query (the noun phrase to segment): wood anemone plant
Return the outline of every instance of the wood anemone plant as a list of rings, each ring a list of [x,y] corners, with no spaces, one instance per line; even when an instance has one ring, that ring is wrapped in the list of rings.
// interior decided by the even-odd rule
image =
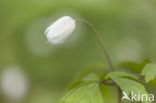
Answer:
[[[109,66],[109,71],[102,74],[106,74],[103,76],[100,75],[94,71],[86,73],[85,75],[81,76],[81,78],[76,80],[70,85],[68,90],[64,97],[60,100],[60,103],[105,103],[110,102],[105,100],[108,97],[105,97],[105,89],[103,86],[101,89],[101,85],[104,85],[116,88],[118,99],[118,103],[123,103],[121,102],[130,103],[136,102],[147,103],[152,103],[154,100],[154,95],[148,93],[144,85],[150,83],[148,82],[154,79],[156,75],[156,63],[146,62],[143,63],[139,65],[132,64],[127,64],[123,66],[128,66],[125,68],[131,68],[132,65],[141,71],[138,73],[135,72],[133,73],[126,72],[121,70],[119,71],[116,70],[112,63],[108,53],[104,45],[104,43],[98,32],[95,30],[94,26],[87,21],[83,19],[73,19],[72,17],[68,16],[64,16],[57,20],[46,29],[45,33],[49,42],[49,43],[57,45],[62,43],[71,35],[74,30],[76,26],[76,22],[82,22],[88,25],[94,33],[99,43],[102,48]],[[109,92],[112,93],[114,92]],[[116,97],[111,97],[114,98]]]

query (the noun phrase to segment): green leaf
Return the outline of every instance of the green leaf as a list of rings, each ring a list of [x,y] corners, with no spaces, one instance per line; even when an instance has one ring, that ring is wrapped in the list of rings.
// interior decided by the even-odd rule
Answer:
[[[96,75],[92,73],[88,75],[83,78],[77,86],[76,84],[74,88],[73,86],[73,90],[72,88],[62,99],[60,103],[104,103],[103,97],[101,91],[99,87],[99,82],[98,84],[99,77]]]
[[[112,72],[108,74],[105,76],[105,79],[111,79],[115,77],[115,78],[118,77],[122,77],[120,78],[124,77],[122,78],[127,78],[135,80],[137,80],[139,79],[131,74],[126,73],[122,72]]]
[[[106,85],[101,84],[100,87],[101,92],[103,96],[105,102],[108,103],[117,103],[118,99],[118,95],[117,97],[118,93],[118,89],[117,91],[116,86],[112,86]],[[113,99],[112,100],[112,98],[113,98]]]
[[[135,81],[129,79],[123,78],[112,78],[115,83],[124,91],[128,94],[130,94],[131,91],[134,91],[135,93],[139,92],[143,93],[147,93],[145,91],[145,87],[139,83]]]
[[[76,86],[82,83],[84,81],[82,81],[85,76],[90,74],[93,73],[98,74],[96,75],[101,75],[105,74],[105,73],[107,70],[105,66],[102,62],[96,62],[98,63],[93,63],[86,66],[83,70],[84,71],[82,71],[75,76],[69,85],[67,89],[67,90],[71,90],[72,89]]]
[[[125,69],[123,70],[127,69],[125,70],[135,72],[137,73],[140,73],[141,68],[142,68],[138,63],[132,62],[122,62],[117,64],[116,63],[116,67],[120,69]]]
[[[146,59],[144,61],[140,63],[131,62],[125,61],[127,62],[123,62],[116,64],[116,67],[119,69],[125,70],[125,68],[128,72],[129,71],[137,73],[140,73],[142,69],[145,65],[145,64],[150,63],[150,60]]]
[[[75,88],[68,92],[67,95],[64,96],[60,102],[61,103],[104,103],[103,97],[99,88],[99,84],[97,83],[91,83],[91,84]]]
[[[82,81],[95,81],[99,80],[99,77],[96,75],[92,73],[90,74],[85,77],[84,77]]]
[[[96,75],[92,73],[90,73],[90,74],[86,76],[82,79],[74,82],[72,83],[68,86],[68,90],[70,90],[79,85],[82,84],[82,85],[88,83],[95,82],[99,80],[99,77]]]
[[[138,94],[138,92],[141,94],[147,94],[148,95],[148,93],[146,91],[145,87],[141,84],[133,80],[132,80],[125,78],[120,78],[116,77],[118,78],[114,77],[112,78],[115,83],[125,92],[129,95],[130,95],[133,90],[134,94]],[[141,103],[152,103],[150,102],[146,102],[144,98],[144,102]],[[139,97],[136,97],[137,101],[138,99],[137,98]]]
[[[149,63],[148,65],[147,63],[143,69],[141,74],[144,75],[145,75],[145,79],[147,83],[152,80],[156,77],[156,63]]]

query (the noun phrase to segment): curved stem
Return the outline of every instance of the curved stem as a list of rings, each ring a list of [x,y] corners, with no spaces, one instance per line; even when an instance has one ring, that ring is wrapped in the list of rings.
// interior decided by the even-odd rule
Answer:
[[[104,43],[99,34],[96,30],[92,24],[87,21],[83,19],[75,19],[76,21],[80,21],[88,25],[95,34],[96,37],[100,44],[103,49],[105,55],[110,68],[110,71],[114,71],[114,70],[111,60],[107,51],[104,45]]]

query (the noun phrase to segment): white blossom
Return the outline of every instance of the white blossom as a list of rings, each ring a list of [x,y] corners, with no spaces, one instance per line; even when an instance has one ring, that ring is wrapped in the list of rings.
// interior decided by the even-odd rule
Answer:
[[[60,44],[64,42],[64,40],[66,40],[71,34],[74,30],[76,26],[75,21],[72,17],[68,16],[64,16],[60,18],[53,23],[46,29],[45,33],[49,42],[53,44]]]

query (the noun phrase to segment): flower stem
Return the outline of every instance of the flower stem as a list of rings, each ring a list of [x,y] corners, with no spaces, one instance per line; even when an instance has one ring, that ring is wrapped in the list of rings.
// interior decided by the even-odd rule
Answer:
[[[121,103],[122,92],[120,88],[120,87],[117,86],[118,92],[118,103]]]
[[[98,32],[96,30],[92,24],[87,21],[83,19],[75,19],[76,21],[80,21],[88,25],[95,34],[96,37],[100,44],[100,45],[103,49],[105,55],[110,68],[111,73],[113,70],[114,72],[114,66],[113,68],[112,62],[106,49],[104,45],[104,43]]]

